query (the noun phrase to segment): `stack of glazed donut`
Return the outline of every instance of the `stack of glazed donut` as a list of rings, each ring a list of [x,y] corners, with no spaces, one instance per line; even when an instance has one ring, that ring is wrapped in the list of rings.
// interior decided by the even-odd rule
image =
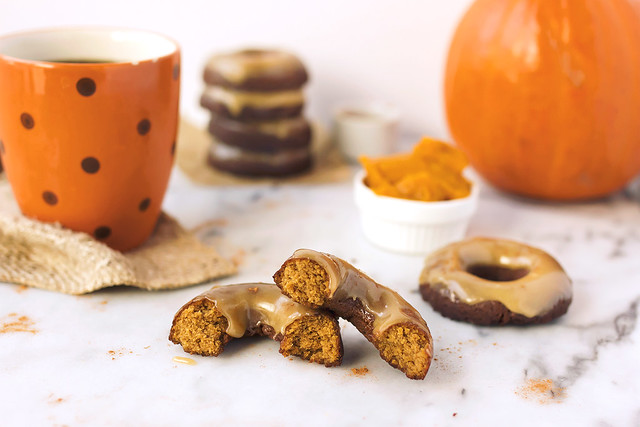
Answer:
[[[217,169],[238,175],[255,176],[283,176],[302,173],[312,166],[311,143],[311,127],[302,114],[304,99],[302,88],[308,79],[308,73],[300,60],[293,55],[282,51],[252,49],[216,55],[209,59],[204,72],[205,89],[201,99],[201,105],[212,112],[208,131],[213,138],[208,158],[209,164]]]

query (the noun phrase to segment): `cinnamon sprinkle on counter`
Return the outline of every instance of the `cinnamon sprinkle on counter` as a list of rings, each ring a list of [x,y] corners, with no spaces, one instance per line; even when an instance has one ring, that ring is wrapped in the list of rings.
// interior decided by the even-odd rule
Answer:
[[[238,249],[235,254],[234,254],[230,257],[232,262],[235,266],[241,266],[244,262],[245,257],[247,252],[243,249]]]
[[[540,404],[561,403],[566,396],[565,388],[556,386],[554,384],[552,379],[538,379],[530,378],[525,385],[515,392],[519,396],[525,399],[537,399]]]
[[[22,332],[34,334],[40,332],[34,327],[35,323],[29,317],[25,316],[20,316],[15,313],[10,313],[7,317],[0,322],[0,334],[9,333],[17,333]]]
[[[50,393],[48,397],[48,403],[51,404],[59,404],[64,402],[66,400],[60,397],[56,399],[55,395],[52,393]]]

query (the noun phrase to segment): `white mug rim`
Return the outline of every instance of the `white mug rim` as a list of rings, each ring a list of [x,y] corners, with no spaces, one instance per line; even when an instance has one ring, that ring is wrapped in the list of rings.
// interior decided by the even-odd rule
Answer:
[[[176,41],[160,33],[143,29],[120,27],[98,26],[79,26],[77,27],[62,27],[40,28],[10,33],[0,36],[0,59],[7,62],[18,62],[38,64],[50,66],[56,65],[75,66],[109,66],[127,64],[135,65],[141,62],[151,61],[155,62],[160,59],[171,56],[180,51],[180,47]],[[111,38],[114,46],[119,42],[121,46],[137,37],[141,48],[139,53],[127,55],[126,53],[119,57],[107,58],[92,49],[86,53],[69,53],[69,59],[77,59],[96,60],[96,62],[61,62],[53,59],[54,56],[61,56],[52,53],[48,59],[32,57],[35,55],[19,55],[14,52],[19,48],[7,48],[7,44],[18,42],[40,44],[50,43],[53,47],[56,41],[46,40],[51,37],[66,36],[72,36],[91,35],[105,39]],[[144,47],[144,42],[149,44],[153,42],[158,43],[154,46]]]

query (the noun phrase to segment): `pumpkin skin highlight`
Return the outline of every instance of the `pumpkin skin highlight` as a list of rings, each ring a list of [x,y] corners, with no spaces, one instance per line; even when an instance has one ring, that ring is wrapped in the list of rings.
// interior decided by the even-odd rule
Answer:
[[[640,171],[640,21],[628,0],[477,0],[466,13],[455,32],[449,52],[445,76],[445,99],[447,119],[452,138],[467,155],[471,164],[481,175],[498,188],[526,196],[556,200],[586,199],[603,196],[622,188]]]

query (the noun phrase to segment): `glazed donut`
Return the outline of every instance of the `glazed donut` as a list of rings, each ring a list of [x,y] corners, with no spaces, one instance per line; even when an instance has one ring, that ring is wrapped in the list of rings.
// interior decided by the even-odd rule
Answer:
[[[424,300],[445,317],[478,325],[535,324],[546,323],[566,313],[572,299],[572,282],[559,263],[543,250],[509,240],[485,238],[474,238],[448,245],[427,257],[420,279],[420,291]]]
[[[229,119],[219,115],[213,114],[209,124],[209,133],[219,140],[230,146],[258,152],[272,153],[287,149],[306,148],[310,146],[312,133],[310,124],[305,118],[299,117],[268,122],[242,122]]]
[[[300,303],[310,307],[321,307],[329,310],[351,322],[379,351],[382,358],[392,366],[404,372],[406,376],[412,379],[423,379],[428,371],[433,355],[432,339],[428,326],[417,310],[394,291],[379,284],[342,259],[331,255],[307,249],[299,249],[290,257],[274,275],[275,282],[285,295]]]
[[[216,169],[238,175],[251,176],[266,176],[279,177],[295,175],[306,171],[310,169],[312,165],[312,155],[309,148],[302,148],[281,150],[274,153],[262,153],[230,146],[219,141],[214,140],[209,149],[208,163]]]
[[[234,52],[215,55],[208,60],[204,72],[204,80],[207,84],[245,91],[280,91],[298,89],[308,81],[308,74],[302,62],[294,55],[283,51],[263,49],[247,49]]]
[[[244,336],[263,335],[280,342],[280,353],[284,356],[295,356],[330,367],[339,365],[342,359],[343,348],[337,319],[329,312],[307,308],[286,298],[274,284],[258,283],[246,283],[212,288],[186,303],[175,315],[168,340],[176,344],[180,344],[186,352],[206,356],[217,356],[223,352],[225,344],[233,338],[240,338]]]
[[[266,120],[275,120],[299,116],[304,108],[304,97],[302,86],[308,81],[308,74],[302,62],[292,54],[275,50],[252,49],[213,56],[207,63],[204,73],[205,89],[200,100],[201,105],[217,115],[241,121]]]
[[[201,106],[219,115],[236,120],[244,121],[261,120],[275,120],[296,117],[301,114],[304,104],[304,96],[301,89],[272,92],[249,92],[230,89],[219,86],[207,86],[202,95],[200,101]]]

